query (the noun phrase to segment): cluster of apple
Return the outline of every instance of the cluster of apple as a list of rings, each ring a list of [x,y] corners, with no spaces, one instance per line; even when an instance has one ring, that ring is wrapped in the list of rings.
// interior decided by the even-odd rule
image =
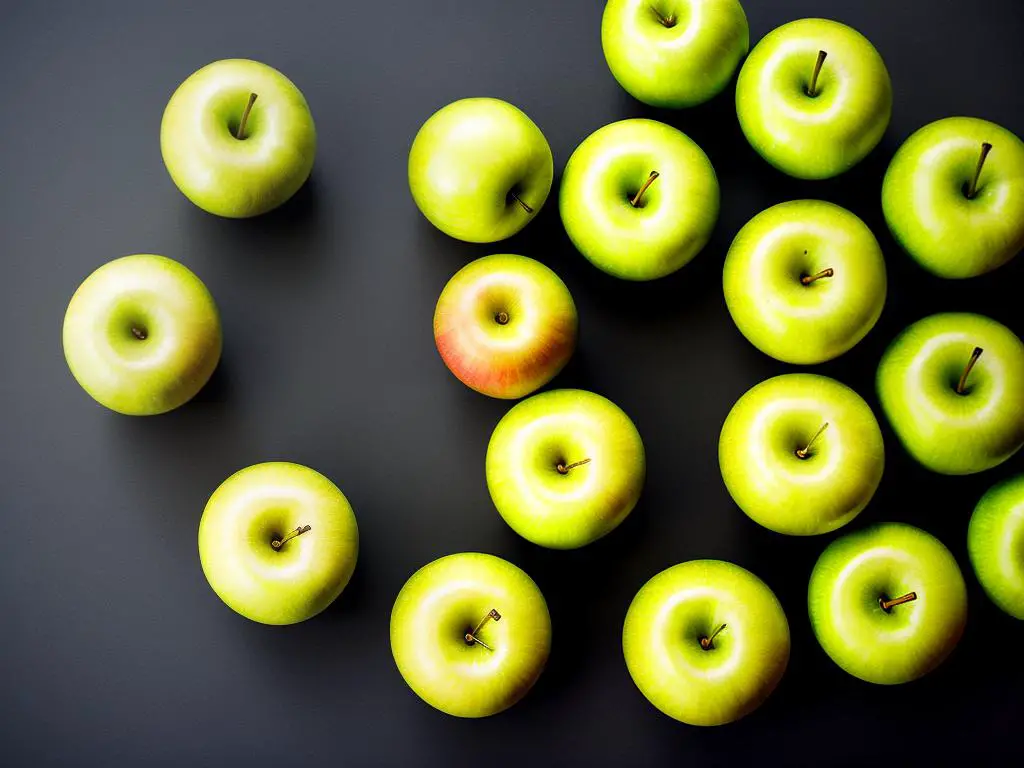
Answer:
[[[438,352],[454,376],[479,393],[519,401],[497,424],[486,452],[485,478],[497,512],[519,535],[540,546],[566,550],[587,545],[618,527],[639,500],[646,472],[645,448],[635,425],[618,406],[596,393],[567,389],[534,394],[564,367],[576,347],[579,317],[568,288],[551,269],[523,255],[499,254],[475,260],[454,275],[438,299],[433,326]],[[772,31],[750,52],[747,20],[738,0],[607,0],[601,27],[605,56],[616,79],[637,99],[661,107],[688,107],[719,95],[741,65],[735,93],[739,123],[752,146],[778,170],[805,179],[827,179],[848,170],[877,146],[889,122],[893,91],[881,56],[863,36],[843,24],[817,19],[792,22]],[[658,709],[685,723],[724,724],[751,712],[773,691],[788,665],[791,632],[782,606],[765,582],[736,564],[702,559],[668,568],[642,587],[626,614],[622,640],[626,666],[640,690]],[[763,381],[740,397],[723,424],[718,450],[724,483],[738,506],[755,522],[784,535],[815,535],[837,530],[865,509],[883,477],[884,449],[879,423],[862,396],[831,378],[800,372]],[[728,308],[742,334],[767,355],[796,364],[817,364],[845,353],[871,331],[886,299],[886,267],[878,241],[857,215],[825,201],[792,201],[763,211],[739,231],[725,259],[723,285]],[[400,590],[391,615],[391,646],[399,671],[417,695],[444,712],[469,718],[494,714],[516,703],[538,679],[551,649],[551,620],[541,591],[523,570],[492,555],[462,552],[421,567]],[[248,467],[226,480],[209,499],[198,529],[201,565],[213,589],[231,608],[257,622],[288,625],[317,615],[341,593],[355,568],[359,537],[352,507],[332,481],[306,467],[277,461]],[[574,246],[597,267],[626,280],[652,280],[679,270],[705,247],[718,218],[720,188],[710,160],[691,138],[654,120],[623,120],[595,131],[571,155],[562,177],[558,208]],[[829,656],[851,675],[884,685],[909,681],[935,668],[957,644],[966,619],[966,587],[956,560],[938,539],[910,525],[887,522],[841,537],[825,548],[810,576],[808,607],[813,631]],[[220,358],[221,334],[217,306],[199,278],[170,258],[136,254],[96,270],[74,294],[64,322],[64,349],[74,378],[101,404],[124,414],[158,414],[186,403],[205,384]],[[1024,344],[1005,326],[979,315],[942,313],[916,322],[891,343],[878,366],[877,391],[885,414],[906,450],[926,468],[946,474],[970,474],[997,466],[1024,446]],[[160,137],[166,166],[181,191],[204,210],[231,218],[258,215],[286,201],[310,174],[317,141],[304,97],[285,76],[256,61],[212,63],[184,81],[166,108]],[[954,117],[922,128],[898,150],[881,186],[886,221],[905,250],[926,269],[945,277],[971,277],[1007,263],[1024,245],[1024,144],[1008,130],[981,120]],[[449,104],[424,122],[409,151],[409,186],[418,208],[438,229],[462,241],[495,242],[519,232],[545,204],[554,178],[553,155],[540,129],[516,106],[477,97]],[[970,558],[983,589],[1009,614],[1024,619],[1024,474],[994,487],[979,503],[967,528]]]

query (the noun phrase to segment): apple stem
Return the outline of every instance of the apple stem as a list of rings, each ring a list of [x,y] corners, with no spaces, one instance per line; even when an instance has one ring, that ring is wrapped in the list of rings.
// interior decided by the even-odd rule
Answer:
[[[968,188],[966,195],[967,199],[972,199],[976,196],[978,182],[985,162],[989,153],[993,148],[991,144],[983,141],[980,154],[973,177]]]
[[[962,374],[956,387],[956,392],[961,395],[965,394],[967,378],[983,352],[983,348],[975,347],[972,352],[969,360]]]
[[[715,638],[725,629],[727,625],[723,623],[709,636],[702,637],[700,640],[700,644],[703,650],[708,650],[712,648]]]
[[[805,275],[800,278],[800,282],[805,286],[823,278],[829,278],[834,276],[834,270],[831,268],[827,268],[813,275]]]
[[[677,20],[672,16],[665,16],[656,8],[652,5],[649,5],[651,11],[657,16],[660,23],[667,28],[671,28],[675,26]]]
[[[240,120],[236,133],[236,137],[239,141],[245,138],[245,128],[252,108],[257,98],[257,93],[250,93],[249,98]]]
[[[510,196],[521,206],[526,213],[531,214],[534,212],[534,209],[525,202],[514,192],[509,192]]]
[[[910,592],[899,597],[892,599],[879,598],[879,604],[882,609],[887,612],[893,607],[916,600],[917,596],[916,592]]]
[[[801,459],[806,459],[808,456],[811,448],[814,443],[828,427],[829,423],[825,422],[808,442],[804,448],[796,450],[796,455]]]
[[[817,58],[809,85],[806,92],[812,98],[817,96],[817,82],[824,62],[827,56],[827,52],[823,50],[819,50]]]
[[[500,621],[501,617],[500,613],[495,609],[491,609],[476,626],[472,631],[465,634],[464,639],[468,645],[478,644],[488,650],[494,650],[476,636],[488,620]]]
[[[284,544],[290,540],[302,534],[311,530],[311,526],[308,525],[298,527],[279,539],[274,539],[271,543],[272,548],[279,551]]]
[[[495,317],[495,321],[500,325],[506,325],[509,321],[509,315],[504,311],[499,311]]]
[[[641,199],[644,194],[651,185],[660,175],[658,171],[651,171],[649,176],[642,186],[630,202],[633,207],[639,207]]]
[[[148,335],[145,330],[144,330],[134,326],[131,328],[131,332],[136,339],[141,341],[146,339]]]
[[[574,468],[584,465],[590,462],[590,457],[567,465],[563,463],[557,464],[556,468],[559,474],[566,475]]]

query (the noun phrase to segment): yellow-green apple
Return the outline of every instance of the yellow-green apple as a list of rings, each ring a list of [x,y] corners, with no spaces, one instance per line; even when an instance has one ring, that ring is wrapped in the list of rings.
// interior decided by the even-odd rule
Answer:
[[[449,236],[469,242],[486,243],[505,239],[518,232],[536,215],[547,199],[553,179],[553,157],[546,138],[534,122],[515,106],[495,98],[467,98],[449,104],[432,115],[419,130],[413,142],[408,159],[409,186],[415,203],[430,222]]]
[[[602,537],[619,525],[633,509],[642,491],[646,467],[644,447],[638,431],[627,415],[610,400],[591,392],[567,389],[540,393],[516,405],[497,423],[489,443],[486,456],[486,478],[491,497],[502,518],[521,536],[541,546],[560,549],[578,548]]]
[[[719,184],[710,160],[697,144],[679,130],[658,121],[646,119],[628,119],[604,126],[585,139],[572,154],[563,174],[559,203],[564,228],[578,250],[597,267],[616,277],[631,280],[650,280],[663,277],[681,268],[699,253],[708,241],[718,218],[720,199]]]
[[[1020,474],[994,486],[982,497],[971,516],[967,538],[969,556],[979,582],[987,594],[1002,610],[1018,619],[1024,619],[1024,474]]]
[[[850,388],[825,376],[799,373],[774,377],[755,386],[740,398],[727,416],[720,435],[719,462],[725,485],[738,506],[754,521],[776,532],[793,535],[813,535],[833,531],[856,517],[870,501],[880,483],[884,466],[884,445],[879,425],[866,401]]]
[[[232,218],[252,217],[270,211],[287,201],[309,177],[315,158],[317,140],[314,122],[304,95],[287,77],[268,65],[245,59],[219,60],[200,69],[187,78],[173,94],[165,110],[161,126],[161,150],[167,170],[182,193],[198,206],[209,213]]]
[[[739,73],[736,91],[736,107],[741,128],[752,147],[769,163],[786,174],[803,179],[823,179],[837,176],[860,162],[879,143],[889,123],[892,109],[892,87],[887,69],[879,53],[863,35],[844,24],[824,19],[804,19],[787,23],[769,33],[754,47]]]
[[[738,565],[718,560],[697,560],[676,565],[656,575],[641,588],[628,609],[623,629],[623,653],[631,677],[644,696],[661,712],[690,725],[712,726],[732,722],[752,712],[771,694],[784,674],[790,654],[790,631],[785,612],[773,592],[761,579]]]
[[[485,717],[501,712],[519,701],[535,683],[547,662],[551,641],[551,622],[545,599],[534,581],[517,566],[490,554],[462,553],[442,557],[419,569],[402,587],[391,613],[390,640],[395,663],[409,687],[428,704],[450,715],[469,718]]]
[[[355,515],[344,494],[327,478],[309,467],[285,462],[270,462],[251,466],[233,474],[218,487],[206,505],[199,526],[199,551],[202,568],[213,590],[230,608],[253,621],[274,625],[287,625],[307,620],[327,608],[346,587],[354,570],[358,553],[358,531]]]
[[[126,415],[155,415],[177,408],[197,394],[213,373],[220,359],[222,342],[220,318],[214,300],[202,281],[184,265],[159,255],[139,254],[118,258],[98,268],[77,289],[68,306],[63,325],[63,346],[66,359],[74,378],[99,404]]]
[[[954,557],[939,540],[919,528],[899,523],[883,523],[844,536],[832,542],[819,557],[811,575],[808,592],[809,614],[813,630],[824,651],[846,672],[865,681],[880,684],[899,684],[919,678],[939,665],[954,648],[962,634],[966,620],[967,598],[965,583]]]
[[[891,343],[881,359],[876,378],[877,391],[886,416],[905,449],[925,467],[941,474],[962,475],[980,472],[1004,462],[1024,445],[1024,344],[1009,328],[985,316],[966,313],[943,313],[927,317],[909,326]]]
[[[498,254],[477,259],[457,272],[442,291],[436,306],[433,328],[436,345],[445,364],[458,379],[474,390],[495,398],[516,399],[531,393],[551,380],[566,364],[575,349],[578,324],[576,307],[566,286],[552,270],[533,259],[513,254]]]

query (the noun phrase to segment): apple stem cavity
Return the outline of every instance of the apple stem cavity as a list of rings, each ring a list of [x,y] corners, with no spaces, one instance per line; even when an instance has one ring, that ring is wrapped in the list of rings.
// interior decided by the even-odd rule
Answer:
[[[649,176],[634,197],[629,201],[634,208],[640,207],[640,204],[642,197],[647,190],[660,175],[658,171],[651,171]]]
[[[993,148],[991,144],[987,142],[982,142],[980,155],[971,181],[966,191],[966,197],[969,199],[974,199],[977,192],[979,178],[988,155]]]
[[[966,394],[966,388],[967,378],[983,352],[983,349],[979,347],[974,348],[956,387],[956,393],[960,395]]]
[[[523,209],[527,214],[532,214],[535,210],[525,202],[514,192],[509,192],[510,197],[518,203]]]
[[[509,317],[508,313],[504,311],[499,311],[495,316],[495,321],[500,325],[506,325],[509,321]]]
[[[650,9],[657,17],[659,21],[665,28],[673,28],[677,23],[675,17],[671,15],[665,16],[653,5],[649,5]]]
[[[827,56],[827,52],[823,50],[819,50],[812,74],[810,82],[807,88],[806,93],[809,97],[813,98],[818,95],[817,88],[817,84],[822,67]]]
[[[896,606],[916,600],[917,596],[916,592],[910,592],[899,597],[890,600],[883,597],[879,597],[879,604],[883,611],[888,612],[890,611],[892,607]]]
[[[824,432],[828,428],[829,423],[825,422],[808,442],[804,448],[795,450],[796,456],[801,459],[806,459],[810,454],[810,449],[815,442]]]
[[[567,465],[561,462],[556,465],[556,469],[560,475],[566,475],[573,469],[591,462],[591,458],[587,458]]]
[[[478,644],[490,651],[494,651],[491,647],[477,637],[478,633],[488,620],[500,621],[502,615],[495,609],[491,609],[487,615],[486,614],[471,632],[467,632],[464,636],[465,642],[469,645]]]
[[[248,100],[241,117],[236,133],[236,137],[239,141],[245,139],[245,129],[252,108],[257,98],[257,93],[250,93]]]
[[[305,526],[300,526],[279,539],[274,539],[271,543],[272,548],[279,552],[285,543],[298,536],[311,530],[311,525],[303,525]]]
[[[142,341],[148,339],[148,335],[145,330],[135,326],[132,326],[131,331],[132,335],[138,340]]]
[[[831,268],[827,268],[813,275],[805,275],[800,278],[801,284],[807,286],[822,278],[830,278],[834,276],[834,270]]]
[[[727,625],[723,623],[709,636],[700,637],[700,644],[703,650],[710,650],[713,646],[715,638],[725,629]]]

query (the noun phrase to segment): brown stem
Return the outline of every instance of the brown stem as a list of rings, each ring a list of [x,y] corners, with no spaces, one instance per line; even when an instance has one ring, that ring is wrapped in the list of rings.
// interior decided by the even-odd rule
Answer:
[[[993,146],[989,143],[985,141],[982,145],[980,154],[973,177],[967,190],[966,195],[967,199],[973,199],[977,192],[977,187],[980,176],[987,157]]]
[[[667,28],[671,28],[675,26],[677,20],[672,16],[663,16],[659,10],[652,5],[649,5],[651,11],[657,16],[660,23]]]
[[[499,311],[495,317],[495,321],[500,325],[506,325],[509,321],[509,315],[504,311]]]
[[[893,607],[916,600],[917,596],[916,592],[910,592],[899,597],[892,599],[879,598],[879,604],[882,609],[887,612]]]
[[[584,465],[590,462],[590,457],[567,465],[563,463],[557,464],[556,468],[559,474],[566,475],[574,468]]]
[[[136,339],[140,340],[145,340],[148,336],[147,331],[134,326],[131,328],[131,332]]]
[[[723,623],[709,636],[702,637],[700,640],[701,649],[707,650],[711,649],[713,646],[714,639],[725,629],[727,625]]]
[[[240,120],[238,128],[236,132],[236,138],[240,140],[245,139],[245,129],[252,108],[257,98],[257,93],[250,93],[248,101]]]
[[[828,54],[823,50],[819,50],[817,58],[809,85],[806,92],[809,97],[816,97],[817,93],[817,82],[824,62]]]
[[[965,394],[967,378],[983,352],[983,348],[975,347],[963,372],[956,387],[956,392],[961,395]]]
[[[509,192],[510,196],[521,206],[526,213],[531,214],[534,212],[534,209],[525,202],[514,192]]]
[[[630,202],[633,207],[638,207],[643,195],[651,185],[660,175],[658,171],[651,171],[649,176],[642,186]]]
[[[796,450],[796,455],[801,459],[806,459],[808,456],[811,448],[814,443],[828,427],[829,423],[825,422],[808,442],[804,448]]]
[[[501,617],[500,613],[495,609],[491,609],[476,626],[471,632],[467,632],[464,637],[467,644],[471,645],[478,644],[488,650],[494,650],[490,646],[477,637],[478,633],[488,620],[500,621]]]
[[[800,278],[800,282],[804,285],[809,285],[817,280],[824,278],[829,278],[834,276],[834,270],[831,268],[827,268],[813,275],[806,275]]]
[[[311,526],[306,525],[298,527],[279,539],[274,539],[271,543],[272,548],[279,551],[285,543],[298,536],[311,530]]]

